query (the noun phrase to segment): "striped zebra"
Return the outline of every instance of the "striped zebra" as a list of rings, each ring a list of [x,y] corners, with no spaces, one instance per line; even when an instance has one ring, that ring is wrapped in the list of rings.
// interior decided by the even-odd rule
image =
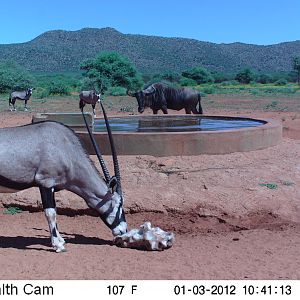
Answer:
[[[122,193],[119,188],[115,191],[114,187],[107,184],[103,179],[83,148],[78,138],[72,130],[63,124],[51,121],[47,121],[16,127],[0,129],[0,192],[14,192],[26,189],[32,187],[38,187],[40,191],[43,208],[49,225],[51,241],[53,247],[56,252],[60,252],[65,251],[65,242],[58,230],[56,220],[55,192],[65,189],[78,195],[84,199],[89,207],[97,211],[100,217],[103,221],[111,230],[114,236],[121,235],[127,231],[127,225],[124,214]],[[11,153],[18,153],[18,155],[11,159]]]

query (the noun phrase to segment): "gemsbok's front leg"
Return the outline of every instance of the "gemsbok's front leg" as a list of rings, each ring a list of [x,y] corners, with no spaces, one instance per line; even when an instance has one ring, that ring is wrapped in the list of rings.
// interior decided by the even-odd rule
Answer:
[[[46,218],[48,222],[51,238],[51,242],[53,247],[56,252],[62,252],[66,251],[65,247],[64,246],[65,242],[63,238],[61,236],[58,230],[56,220],[56,208],[54,194],[54,188],[46,188],[40,187],[40,190],[42,201],[43,206]]]

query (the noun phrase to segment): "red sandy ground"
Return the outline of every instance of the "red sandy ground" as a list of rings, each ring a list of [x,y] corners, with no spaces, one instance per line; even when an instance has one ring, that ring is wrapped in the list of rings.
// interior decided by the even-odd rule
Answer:
[[[163,252],[149,252],[113,247],[111,234],[99,218],[86,214],[74,216],[74,210],[86,208],[83,202],[67,191],[57,196],[58,206],[62,208],[72,207],[73,210],[64,210],[66,214],[58,216],[59,229],[67,242],[67,252],[59,254],[53,252],[50,243],[47,224],[43,213],[26,210],[16,215],[3,214],[5,208],[0,205],[0,279],[300,279],[300,194],[299,190],[300,178],[300,115],[295,104],[286,111],[276,112],[256,110],[248,106],[244,108],[240,100],[241,110],[220,110],[211,106],[206,109],[206,114],[231,115],[274,118],[283,121],[284,131],[284,138],[281,144],[265,150],[216,156],[201,156],[157,158],[148,156],[126,157],[121,155],[120,160],[126,203],[127,220],[130,228],[137,227],[145,221],[151,221],[153,225],[175,232],[176,240],[173,247]],[[16,194],[0,195],[0,204],[6,205],[13,204],[36,206],[40,196],[33,188]],[[32,114],[1,112],[0,117],[0,127],[13,126],[31,122]],[[263,183],[277,183],[277,188],[273,190],[259,185]],[[216,97],[215,103],[222,101]]]

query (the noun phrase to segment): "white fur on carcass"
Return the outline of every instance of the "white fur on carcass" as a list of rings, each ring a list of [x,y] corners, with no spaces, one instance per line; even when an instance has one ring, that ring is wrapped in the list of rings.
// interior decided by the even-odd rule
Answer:
[[[146,222],[137,229],[133,229],[126,233],[122,235],[115,237],[114,242],[117,246],[121,247],[136,248],[144,248],[148,250],[156,250],[160,251],[172,247],[175,237],[173,233],[163,231],[163,230],[158,227],[151,227],[151,222]]]

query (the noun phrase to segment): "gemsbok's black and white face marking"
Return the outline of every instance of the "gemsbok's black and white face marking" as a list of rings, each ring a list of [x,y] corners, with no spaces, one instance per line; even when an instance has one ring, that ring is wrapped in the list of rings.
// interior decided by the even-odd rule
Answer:
[[[109,190],[102,199],[91,199],[87,202],[88,206],[98,211],[101,218],[106,225],[112,230],[112,234],[115,236],[123,234],[127,232],[127,224],[125,219],[125,215],[123,207],[123,199],[116,191],[112,194]]]

